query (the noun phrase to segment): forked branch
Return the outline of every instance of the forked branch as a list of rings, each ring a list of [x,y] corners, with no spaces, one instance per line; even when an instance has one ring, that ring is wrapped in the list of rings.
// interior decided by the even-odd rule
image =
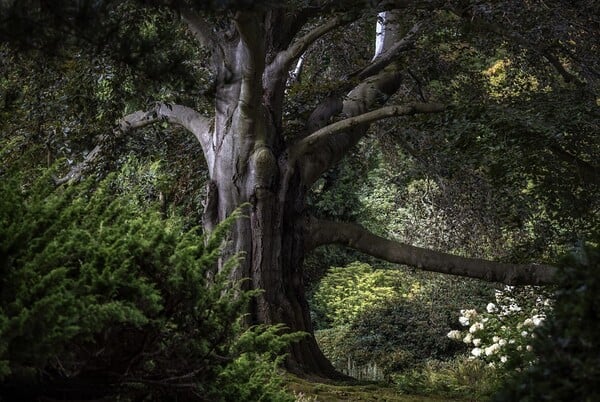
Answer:
[[[444,111],[446,106],[439,103],[413,103],[413,104],[390,106],[384,107],[339,121],[323,127],[299,142],[290,149],[290,157],[294,163],[300,166],[302,179],[306,185],[311,185],[320,175],[343,157],[366,133],[370,123],[386,118],[397,116],[406,116],[421,113],[436,113]]]
[[[203,116],[194,110],[188,107],[180,105],[157,102],[152,110],[146,111],[137,111],[126,116],[119,120],[116,125],[111,134],[106,134],[101,136],[97,144],[86,156],[83,161],[73,167],[64,177],[54,179],[56,184],[60,185],[70,181],[79,179],[86,169],[101,153],[106,142],[110,139],[118,138],[139,128],[145,127],[158,122],[165,121],[183,126],[184,128],[193,133],[200,142],[208,163],[212,158],[212,151],[210,148],[210,134],[211,120]]]
[[[479,279],[511,285],[545,285],[554,283],[556,268],[552,266],[540,264],[509,264],[474,258],[467,258],[405,244],[383,238],[374,234],[357,224],[326,221],[311,218],[306,224],[306,249],[310,250],[321,245],[336,243],[350,247],[375,257],[391,262],[410,266],[424,270],[429,271]]]
[[[317,26],[300,38],[295,41],[285,50],[278,53],[274,60],[267,69],[268,76],[279,75],[289,70],[293,62],[299,58],[308,48],[312,44],[322,36],[339,26],[352,20],[338,15]]]
[[[334,116],[342,112],[347,116],[354,116],[372,108],[379,99],[379,94],[383,93],[389,98],[399,87],[401,76],[397,68],[391,68],[393,64],[401,53],[414,48],[414,44],[426,24],[423,20],[414,25],[406,35],[386,49],[368,65],[350,74],[344,82],[340,82],[338,93],[336,96],[328,98],[313,111],[308,120],[306,126],[309,133],[321,128]],[[386,68],[390,71],[385,72]]]
[[[416,40],[421,32],[422,32],[425,25],[425,21],[419,21],[414,25],[404,37],[375,58],[369,65],[349,75],[350,78],[356,78],[363,80],[373,75],[378,73],[396,59],[397,59],[400,54],[408,50],[414,49]]]
[[[348,130],[360,125],[370,123],[390,117],[412,115],[419,113],[438,113],[444,111],[446,106],[440,103],[411,103],[413,104],[387,106],[333,123],[318,130],[302,140],[298,145],[305,149],[317,145],[322,141],[334,135]]]

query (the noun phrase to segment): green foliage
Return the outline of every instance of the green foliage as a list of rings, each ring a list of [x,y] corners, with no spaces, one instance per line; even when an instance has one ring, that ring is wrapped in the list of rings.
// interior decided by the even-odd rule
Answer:
[[[273,400],[287,400],[277,388],[277,368],[283,348],[299,335],[281,335],[281,327],[259,327],[243,332],[240,321],[249,300],[256,292],[241,291],[240,283],[229,283],[229,272],[238,262],[231,258],[220,271],[215,271],[222,243],[233,220],[240,217],[235,213],[206,239],[196,228],[184,231],[184,222],[179,216],[162,214],[154,197],[162,175],[157,165],[144,169],[131,160],[122,173],[112,175],[98,183],[88,180],[81,184],[53,189],[48,171],[36,179],[4,175],[0,188],[3,195],[0,208],[0,378],[7,390],[14,389],[31,397],[42,388],[51,391],[56,384],[76,384],[87,380],[100,381],[99,395],[110,392],[164,399],[194,399],[196,394],[211,395],[212,400]],[[18,383],[31,385],[20,389]]]
[[[543,326],[538,329],[532,343],[533,349],[537,360],[532,367],[516,376],[506,388],[495,399],[499,401],[532,401],[547,400],[552,401],[563,400],[596,401],[600,396],[600,341],[598,337],[600,330],[600,254],[599,249],[590,247],[580,251],[582,255],[578,258],[571,256],[563,261],[563,268],[560,273],[559,285],[556,295],[555,307]]]
[[[478,282],[421,274],[409,274],[399,270],[375,270],[368,264],[355,262],[345,267],[332,268],[319,284],[311,300],[311,306],[321,328],[332,326],[316,332],[319,343],[327,357],[341,370],[347,370],[349,360],[352,366],[373,367],[378,377],[389,377],[392,373],[422,364],[432,358],[448,359],[463,351],[465,346],[451,341],[446,336],[448,330],[456,326],[455,309],[463,303],[481,307],[492,294],[491,289]]]
[[[220,372],[213,392],[220,400],[229,401],[294,401],[294,397],[284,391],[282,378],[275,374],[283,360],[283,351],[290,343],[301,339],[305,334],[300,333],[282,334],[285,328],[282,324],[270,326],[263,325],[251,328],[242,334],[234,345],[234,349],[238,354],[237,358]]]
[[[410,298],[418,289],[418,283],[405,283],[406,276],[396,270],[375,270],[367,263],[354,262],[344,267],[331,267],[327,274],[319,283],[312,298],[313,310],[317,318],[317,326],[324,328],[352,323],[362,313],[389,299],[401,296]]]
[[[488,399],[498,388],[500,381],[495,370],[487,366],[483,362],[476,360],[470,360],[460,357],[450,361],[440,361],[432,360],[421,366],[399,373],[393,374],[393,383],[402,393],[428,395],[437,395],[449,398],[456,398],[479,401]]]

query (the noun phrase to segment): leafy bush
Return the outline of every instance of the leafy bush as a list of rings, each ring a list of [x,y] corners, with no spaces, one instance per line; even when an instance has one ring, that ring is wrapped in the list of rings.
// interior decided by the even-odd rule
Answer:
[[[434,321],[429,306],[418,300],[390,299],[377,308],[372,309],[360,316],[351,324],[317,332],[318,341],[327,357],[341,370],[347,371],[347,363],[350,358],[352,365],[365,366],[375,364],[382,377],[389,378],[392,373],[422,365],[430,359],[448,359],[463,351],[464,347],[453,342],[445,337],[449,323],[444,321],[438,322]]]
[[[523,287],[519,289],[508,286],[502,291],[496,290],[496,303],[488,303],[485,310],[479,312],[474,309],[463,309],[459,318],[459,323],[467,329],[462,331],[458,330],[452,330],[447,334],[448,338],[461,342],[471,347],[470,353],[472,358],[477,358],[486,362],[491,366],[502,367],[503,371],[526,368],[534,359],[531,343],[535,335],[535,329],[542,325],[551,307],[551,300],[544,295],[542,290],[534,287]]]
[[[332,268],[319,284],[311,300],[313,309],[320,325],[334,327],[317,331],[316,336],[325,354],[337,368],[351,375],[356,375],[349,366],[377,367],[369,371],[376,372],[377,377],[389,378],[392,373],[426,363],[430,359],[448,359],[465,350],[465,345],[453,342],[445,336],[455,325],[455,308],[463,302],[473,307],[484,305],[482,301],[491,296],[490,288],[475,281],[468,281],[425,274],[410,273],[398,270],[376,270],[367,264],[355,262],[345,267]]]
[[[409,281],[402,272],[395,270],[376,270],[368,264],[359,262],[353,262],[344,267],[332,267],[318,285],[312,298],[312,305],[318,327],[324,328],[352,323],[359,315],[390,298],[401,296],[410,297],[418,290],[418,283],[414,281]]]
[[[559,275],[559,287],[556,293],[555,307],[548,317],[544,325],[536,331],[536,336],[532,341],[533,351],[536,358],[535,363],[527,370],[516,376],[495,399],[499,401],[559,401],[563,400],[596,401],[600,399],[600,339],[598,335],[600,331],[600,251],[596,248],[588,248],[580,258],[570,257],[562,261],[564,266]]]
[[[229,284],[228,274],[237,261],[232,257],[219,272],[215,271],[221,245],[233,216],[206,239],[195,229],[185,231],[182,218],[162,215],[148,188],[159,179],[160,174],[113,175],[98,183],[90,181],[55,190],[50,184],[49,171],[38,180],[4,176],[0,182],[0,294],[0,394],[29,400],[37,396],[89,398],[117,392],[123,398],[145,398],[161,400],[197,400],[199,395],[212,400],[290,400],[278,387],[277,363],[282,349],[300,335],[280,335],[282,327],[258,327],[244,330],[239,322],[254,292],[241,291],[239,283]]]

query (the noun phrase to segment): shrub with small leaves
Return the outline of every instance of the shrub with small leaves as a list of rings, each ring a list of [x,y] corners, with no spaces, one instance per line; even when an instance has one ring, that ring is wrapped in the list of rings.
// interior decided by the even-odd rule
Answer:
[[[196,228],[186,231],[183,219],[174,214],[166,215],[153,195],[161,175],[158,165],[147,166],[146,174],[138,174],[145,169],[135,161],[131,161],[126,174],[114,174],[99,182],[91,181],[54,189],[47,170],[38,180],[5,174],[0,181],[0,191],[3,195],[0,205],[0,398],[32,400],[42,395],[47,397],[94,398],[118,394],[120,398],[163,400],[288,400],[292,398],[279,388],[277,366],[284,347],[299,335],[283,335],[280,327],[260,327],[244,330],[241,321],[248,302],[257,292],[241,291],[240,283],[230,283],[229,272],[238,262],[232,257],[218,272],[216,268],[222,243],[233,220],[242,218],[236,212],[207,238]]]

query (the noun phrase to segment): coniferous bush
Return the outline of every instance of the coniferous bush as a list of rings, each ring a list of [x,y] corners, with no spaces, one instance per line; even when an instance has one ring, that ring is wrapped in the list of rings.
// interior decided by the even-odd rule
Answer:
[[[51,183],[49,171],[37,180],[5,174],[0,183],[3,196],[0,202],[0,397],[34,398],[40,395],[64,398],[88,398],[112,395],[122,399],[143,397],[152,400],[285,400],[289,398],[278,386],[277,363],[281,361],[280,351],[299,335],[281,335],[282,327],[258,327],[244,330],[240,322],[248,302],[255,292],[242,291],[241,283],[229,283],[228,272],[237,262],[236,258],[229,259],[222,270],[214,270],[231,220],[240,218],[238,212],[206,238],[195,228],[186,231],[184,220],[173,213],[164,216],[152,191],[160,176],[159,166],[130,168],[128,173],[114,174],[99,182],[91,180],[57,189]],[[240,372],[241,366],[248,375],[232,378],[231,372]],[[241,389],[252,389],[252,394],[241,394]]]

